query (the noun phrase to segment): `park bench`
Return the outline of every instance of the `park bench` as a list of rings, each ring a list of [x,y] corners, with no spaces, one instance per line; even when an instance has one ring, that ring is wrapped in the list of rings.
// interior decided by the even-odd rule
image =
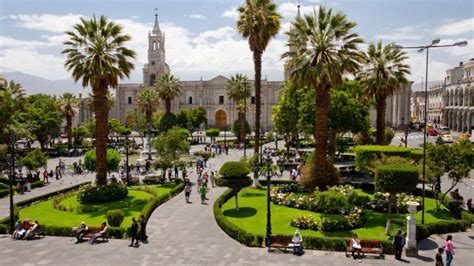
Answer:
[[[370,254],[377,255],[381,258],[383,258],[384,257],[383,252],[383,247],[381,241],[377,240],[360,240],[361,248],[361,252],[364,257],[366,254]],[[345,255],[347,256],[352,254],[352,242],[353,241],[349,240],[347,242]]]
[[[286,252],[288,248],[292,249],[293,247],[292,236],[274,235],[272,235],[271,238],[270,245],[270,249],[273,248]]]
[[[88,227],[88,230],[86,234],[84,234],[83,239],[91,239],[94,235],[100,231],[100,227]],[[108,229],[102,236],[98,237],[98,239],[96,240],[102,239],[102,242],[107,242],[108,240],[107,236],[108,232]]]
[[[35,230],[29,235],[27,239],[33,239],[37,237],[40,238],[44,238],[45,236],[44,230],[44,226],[43,225],[39,225],[37,229]]]

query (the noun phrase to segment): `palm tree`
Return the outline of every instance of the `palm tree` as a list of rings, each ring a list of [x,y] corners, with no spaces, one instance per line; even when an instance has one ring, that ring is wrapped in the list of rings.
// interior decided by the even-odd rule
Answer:
[[[162,76],[158,79],[157,80],[155,84],[155,88],[157,89],[159,97],[165,102],[166,113],[169,114],[171,113],[171,102],[174,98],[178,96],[182,88],[179,79],[176,78],[172,75],[168,73]]]
[[[151,139],[152,117],[153,113],[156,111],[159,105],[160,98],[157,92],[152,88],[146,88],[137,95],[137,101],[136,101],[138,109],[144,113],[146,118],[147,126],[147,132],[148,130],[147,138],[149,146],[148,155],[148,159],[150,160],[152,159],[151,154],[151,142],[150,137]]]
[[[333,13],[333,10],[321,6],[318,11],[314,10],[314,14],[297,17],[296,21],[292,23],[292,29],[286,33],[289,37],[288,46],[297,48],[285,53],[282,57],[288,59],[285,67],[289,73],[291,82],[297,86],[316,91],[315,105],[316,109],[316,125],[314,134],[316,141],[316,154],[307,186],[311,188],[317,186],[324,190],[327,185],[336,183],[335,177],[330,174],[334,168],[327,160],[328,138],[328,111],[330,103],[330,90],[341,85],[345,75],[357,73],[364,58],[364,54],[358,50],[357,44],[364,43],[357,33],[351,32],[357,23],[348,20],[345,14],[341,12]]]
[[[237,74],[232,76],[227,83],[226,89],[228,97],[236,103],[236,108],[237,108],[240,125],[240,129],[239,142],[245,141],[245,133],[246,135],[245,128],[246,118],[247,100],[252,94],[252,89],[247,75]]]
[[[270,0],[246,0],[246,4],[238,8],[239,15],[239,19],[237,22],[237,28],[239,32],[244,38],[248,38],[249,47],[253,54],[254,67],[255,73],[255,81],[254,81],[256,105],[255,112],[255,141],[254,152],[258,154],[260,142],[260,127],[261,105],[261,85],[262,55],[271,39],[279,32],[281,26],[280,25],[281,15],[277,13],[275,4]]]
[[[96,167],[97,173],[96,179],[97,185],[107,185],[106,156],[106,147],[108,139],[108,106],[107,93],[110,88],[116,88],[120,79],[131,76],[130,74],[134,67],[130,60],[135,58],[135,52],[123,46],[132,38],[130,36],[123,33],[123,27],[115,22],[108,20],[104,15],[98,18],[95,16],[90,19],[80,18],[80,23],[75,24],[72,31],[65,32],[70,39],[64,42],[65,48],[62,53],[68,55],[64,65],[68,71],[70,71],[75,81],[82,80],[83,87],[91,85],[93,94],[93,103],[96,122],[96,153],[97,163]]]
[[[88,95],[87,102],[87,106],[91,114],[94,113],[94,95],[93,93],[89,93]],[[114,94],[113,96],[110,91],[107,91],[107,96],[106,94],[107,100],[107,107],[109,110],[114,106],[115,102]]]
[[[66,129],[68,141],[68,148],[71,149],[72,147],[72,119],[76,114],[76,108],[78,108],[80,103],[80,99],[77,98],[74,94],[66,92],[61,96],[60,96],[58,100],[61,109],[66,119]]]
[[[378,41],[377,44],[371,43],[368,48],[366,66],[361,72],[358,77],[361,81],[365,94],[370,97],[375,99],[377,115],[376,124],[377,129],[376,138],[377,145],[385,145],[385,120],[386,98],[390,96],[404,85],[408,83],[407,76],[410,72],[410,67],[405,62],[408,58],[406,52],[389,44],[383,47],[382,41]]]

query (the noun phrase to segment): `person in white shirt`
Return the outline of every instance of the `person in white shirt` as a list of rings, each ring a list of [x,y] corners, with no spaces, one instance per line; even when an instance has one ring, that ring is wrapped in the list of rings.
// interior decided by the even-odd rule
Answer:
[[[360,240],[358,238],[357,234],[354,234],[354,235],[351,241],[352,251],[352,256],[355,260],[357,258],[354,255],[356,251],[357,253],[357,257],[360,263],[361,261],[361,247]]]
[[[296,255],[302,255],[303,253],[303,239],[301,235],[300,234],[299,230],[296,230],[292,239],[293,245],[293,254]]]

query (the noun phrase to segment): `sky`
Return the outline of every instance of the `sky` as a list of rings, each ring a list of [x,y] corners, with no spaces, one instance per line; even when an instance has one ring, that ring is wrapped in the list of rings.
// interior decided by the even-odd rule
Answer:
[[[247,40],[243,39],[236,31],[237,7],[243,4],[244,0],[157,0],[153,1],[139,0],[47,0],[0,0],[0,72],[18,71],[52,80],[68,79],[70,75],[63,66],[65,58],[61,53],[65,39],[64,31],[71,29],[81,16],[104,15],[123,25],[124,31],[133,37],[127,45],[137,53],[134,71],[130,79],[121,83],[142,83],[142,68],[147,59],[147,36],[153,25],[155,11],[157,7],[160,26],[166,37],[166,60],[173,74],[183,80],[210,79],[218,75],[228,76],[239,72],[253,77],[253,63]],[[466,39],[469,44],[464,47],[430,49],[429,74],[428,80],[442,80],[447,69],[474,58],[474,0],[335,0],[301,0],[301,12],[309,14],[320,5],[324,5],[347,14],[348,18],[358,23],[354,31],[363,37],[366,43],[375,42],[380,39],[384,43],[394,42],[405,46],[430,44],[433,39],[440,38],[443,45]],[[274,0],[278,6],[278,10],[283,17],[282,29],[276,38],[270,42],[263,56],[263,76],[271,80],[283,80],[283,61],[279,58],[287,49],[286,44],[287,38],[284,32],[288,30],[297,12],[297,0]],[[409,51],[411,71],[410,79],[418,83],[425,74],[425,54]],[[366,49],[367,43],[360,48]]]

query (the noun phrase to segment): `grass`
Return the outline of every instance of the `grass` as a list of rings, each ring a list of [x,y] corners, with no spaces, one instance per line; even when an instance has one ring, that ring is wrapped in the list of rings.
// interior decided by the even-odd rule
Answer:
[[[120,227],[126,228],[130,225],[132,216],[138,218],[145,204],[153,198],[153,195],[144,191],[134,190],[133,187],[129,190],[127,197],[119,201],[99,204],[81,204],[77,201],[76,192],[62,201],[61,205],[74,210],[72,211],[63,211],[53,208],[53,200],[51,199],[30,206],[20,210],[20,219],[30,218],[31,219],[37,219],[42,224],[54,226],[62,226],[69,227],[78,226],[82,220],[91,226],[99,226],[102,222],[107,221],[106,216],[107,210],[120,209],[124,212],[125,218]],[[175,185],[149,185],[139,187],[146,187],[153,190],[158,195],[163,194],[170,191]],[[83,213],[79,213],[77,210],[79,206],[84,207],[89,207],[97,209],[96,211]]]
[[[266,225],[266,190],[247,188],[240,191],[239,196],[239,200],[240,212],[235,212],[235,202],[233,198],[229,199],[222,207],[223,214],[233,223],[246,231],[256,234],[265,235]],[[300,230],[303,236],[351,237],[356,234],[363,239],[369,239],[388,240],[390,237],[385,234],[386,217],[386,213],[379,212],[371,210],[364,210],[364,214],[366,221],[364,227],[352,230],[332,232],[326,232],[307,230]],[[271,203],[272,227],[272,233],[277,234],[292,235],[297,228],[290,226],[291,220],[303,215],[312,217],[319,221],[320,213],[281,206]],[[443,220],[451,220],[455,219],[444,206],[438,214],[435,211],[436,204],[434,199],[425,199],[426,206],[425,219],[425,223],[431,223]],[[400,223],[400,216],[394,214],[392,220],[392,226],[391,235],[395,234],[397,229],[407,227]],[[417,212],[416,216],[418,224],[421,224],[421,212]],[[406,221],[406,213],[401,217]],[[355,190],[359,193],[364,193],[360,190]]]

